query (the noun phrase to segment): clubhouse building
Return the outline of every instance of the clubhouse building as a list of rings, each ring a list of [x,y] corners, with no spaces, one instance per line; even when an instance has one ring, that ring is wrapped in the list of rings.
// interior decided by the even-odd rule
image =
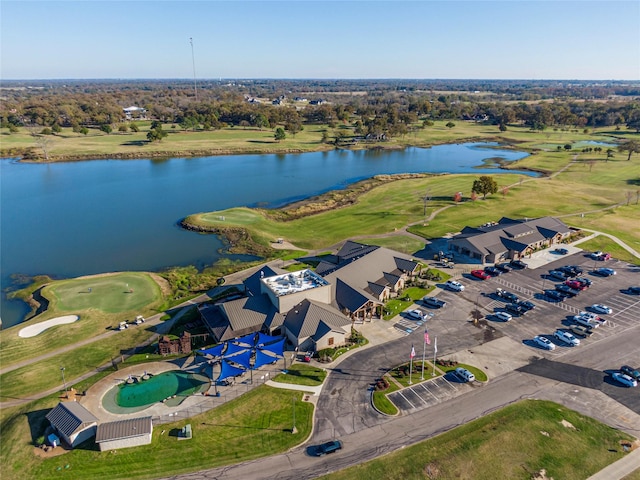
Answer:
[[[406,281],[419,273],[421,265],[408,256],[382,247],[347,241],[336,254],[322,257],[315,271],[309,269],[292,272],[266,266],[244,280],[244,297],[214,304],[200,305],[199,310],[203,321],[214,340],[220,342],[257,332],[284,336],[300,351],[316,351],[326,348],[345,344],[354,323],[363,323],[382,316],[384,302],[398,294],[405,286]]]
[[[520,220],[503,217],[497,222],[488,223],[478,227],[465,227],[461,232],[450,239],[448,243],[449,250],[478,261],[483,264],[488,263],[494,263],[510,259],[521,259],[540,249],[561,243],[570,236],[574,230],[556,218],[548,217]]]

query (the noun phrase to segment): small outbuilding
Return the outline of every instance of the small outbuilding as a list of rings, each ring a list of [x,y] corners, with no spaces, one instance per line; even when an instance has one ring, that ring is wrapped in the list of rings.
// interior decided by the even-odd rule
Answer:
[[[80,404],[74,401],[68,402],[61,402],[45,416],[59,437],[72,448],[95,436],[98,420],[93,414]]]
[[[96,441],[101,451],[132,447],[150,444],[152,440],[152,416],[102,423],[97,427]]]

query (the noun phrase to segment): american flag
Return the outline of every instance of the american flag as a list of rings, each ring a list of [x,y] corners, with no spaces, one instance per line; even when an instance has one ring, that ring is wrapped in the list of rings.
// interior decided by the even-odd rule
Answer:
[[[412,360],[415,356],[416,354],[413,344],[412,346],[411,353],[410,352],[410,357]]]
[[[424,336],[424,340],[427,345],[430,345],[430,338],[427,330],[425,327]]]

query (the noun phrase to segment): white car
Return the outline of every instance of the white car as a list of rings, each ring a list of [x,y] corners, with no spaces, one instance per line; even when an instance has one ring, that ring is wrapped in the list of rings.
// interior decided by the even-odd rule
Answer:
[[[617,381],[628,387],[636,387],[637,385],[637,381],[630,376],[620,372],[614,372],[613,374],[612,372],[612,377]]]
[[[415,309],[407,312],[407,315],[412,318],[418,320],[423,320],[424,318],[423,312],[421,310]]]
[[[461,367],[457,367],[454,372],[457,377],[466,382],[471,382],[475,381],[475,377],[473,373],[472,373],[466,369]]]
[[[574,322],[579,325],[585,326],[585,327],[593,329],[597,328],[600,324],[601,323],[597,321],[590,316],[582,315],[575,315],[573,318]]]
[[[541,336],[535,336],[533,340],[537,345],[544,349],[550,350],[554,350],[557,346],[549,340],[545,337]]]
[[[609,307],[605,305],[601,304],[593,304],[590,308],[591,311],[596,313],[605,314],[611,314],[613,310]]]
[[[499,311],[501,312],[495,312],[495,316],[499,319],[506,322],[507,322],[513,319],[512,315],[506,312]]]
[[[560,330],[556,330],[553,335],[557,339],[563,342],[572,346],[576,346],[580,345],[580,340],[578,339],[572,334],[566,331]]]
[[[445,282],[445,287],[453,291],[460,292],[464,291],[464,286],[459,282],[453,280],[449,280]]]

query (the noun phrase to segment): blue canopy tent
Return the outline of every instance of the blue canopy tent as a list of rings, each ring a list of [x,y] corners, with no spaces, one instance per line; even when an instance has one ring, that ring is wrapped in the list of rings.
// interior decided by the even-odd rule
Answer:
[[[256,349],[256,356],[255,360],[254,369],[260,368],[262,366],[269,364],[275,363],[277,360],[277,358],[271,355],[265,353],[260,349]]]
[[[221,371],[217,381],[218,382],[230,377],[234,377],[242,374],[245,370],[241,368],[236,367],[230,364],[226,359],[221,362]]]
[[[222,358],[226,358],[237,354],[247,349],[247,348],[248,347],[235,344],[236,343],[227,342],[227,349]]]
[[[245,351],[229,357],[227,361],[231,361],[235,363],[240,365],[248,370],[250,367],[250,362],[252,354],[251,350],[247,349]]]
[[[283,356],[284,348],[285,338],[282,338],[280,341],[261,347],[262,350],[271,352],[277,355],[282,356]]]
[[[232,342],[246,345],[253,347],[255,344],[256,333],[251,333],[235,339]]]
[[[256,345],[256,346],[261,347],[266,344],[277,341],[278,340],[282,338],[281,336],[272,336],[261,333],[260,332],[257,340]]]
[[[224,344],[220,344],[213,347],[207,349],[201,350],[197,350],[197,354],[198,353],[202,355],[209,355],[215,357],[221,356],[222,351],[224,348]]]

